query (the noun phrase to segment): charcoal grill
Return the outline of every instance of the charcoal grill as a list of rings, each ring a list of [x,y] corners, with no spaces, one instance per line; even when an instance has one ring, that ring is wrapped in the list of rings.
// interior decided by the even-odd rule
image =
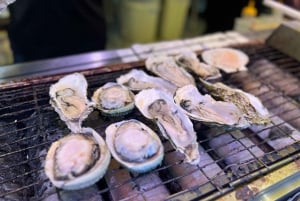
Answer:
[[[165,157],[161,165],[151,172],[144,174],[134,174],[130,173],[113,160],[104,178],[91,187],[84,190],[72,191],[65,191],[54,188],[44,174],[43,167],[46,153],[51,143],[69,132],[67,128],[49,104],[49,86],[62,76],[61,74],[11,82],[1,84],[0,95],[0,200],[128,200],[189,200],[193,199],[212,200],[236,189],[240,186],[254,179],[262,176],[287,164],[299,160],[300,156],[300,98],[300,63],[276,50],[261,44],[237,46],[250,56],[249,71],[223,76],[222,82],[249,92],[259,97],[271,113],[272,124],[266,127],[262,126],[256,126],[240,131],[224,131],[219,129],[207,127],[193,121],[198,138],[202,159],[198,166],[190,166],[183,163],[182,155],[175,151],[165,139],[161,138],[165,147]],[[134,63],[118,64],[83,71],[88,81],[88,92],[89,98],[96,88],[135,68],[145,69],[143,61]],[[124,117],[112,118],[102,117],[98,111],[94,111],[83,124],[87,127],[92,127],[104,137],[104,129],[111,123],[125,119],[135,118],[145,123],[159,133],[155,124],[145,118],[136,110]],[[242,154],[242,159],[236,159],[237,154]],[[198,84],[199,89],[203,90],[199,83]]]

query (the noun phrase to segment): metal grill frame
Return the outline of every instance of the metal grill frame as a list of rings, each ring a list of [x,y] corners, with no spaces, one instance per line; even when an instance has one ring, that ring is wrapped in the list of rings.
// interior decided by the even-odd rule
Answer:
[[[0,193],[0,198],[7,195],[17,193],[21,193],[26,200],[41,199],[43,197],[35,197],[36,189],[43,184],[46,180],[36,181],[32,178],[44,170],[40,166],[34,169],[31,168],[33,162],[41,163],[44,159],[45,155],[37,156],[31,156],[31,152],[48,148],[55,138],[48,140],[48,135],[53,135],[59,132],[67,134],[69,132],[49,104],[48,90],[50,85],[64,75],[62,75],[40,77],[29,80],[19,80],[15,82],[5,83],[0,84],[0,92],[2,96],[0,103],[0,119],[5,120],[9,123],[0,126],[5,127],[16,127],[10,131],[0,134],[0,139],[4,138],[8,135],[18,135],[22,134],[24,137],[14,140],[8,144],[4,143],[0,147],[0,160],[8,158],[14,155],[23,155],[23,161],[19,161],[4,168],[0,167],[0,185],[21,180],[25,184],[10,192]],[[195,171],[200,171],[209,181],[189,189],[182,189],[174,187],[178,185],[178,180],[186,175],[168,178],[163,178],[162,182],[152,187],[150,190],[163,185],[167,186],[170,193],[168,200],[189,199],[196,199],[211,200],[234,190],[241,185],[261,176],[300,158],[300,142],[295,140],[295,143],[281,150],[272,150],[266,145],[267,141],[262,141],[255,144],[259,147],[266,147],[268,153],[259,158],[251,151],[251,147],[247,147],[240,141],[245,138],[257,138],[259,132],[263,132],[263,129],[257,132],[252,132],[248,130],[244,131],[245,136],[234,140],[243,145],[243,150],[248,150],[254,157],[255,164],[259,164],[258,168],[252,168],[253,163],[245,164],[245,168],[250,171],[238,176],[234,174],[230,171],[230,166],[223,166],[224,157],[214,157],[216,154],[214,149],[210,148],[207,144],[209,138],[201,134],[209,128],[201,127],[197,131],[199,144],[205,148],[205,152],[213,158],[214,162],[205,165],[207,166],[213,164],[220,166],[225,172],[226,177],[228,181],[220,185],[217,180],[220,175],[217,174],[214,178],[209,178],[203,167],[198,166]],[[124,64],[119,64],[102,67],[97,69],[81,71],[86,77],[89,83],[88,93],[90,98],[95,88],[100,86],[133,68],[144,68],[144,61]],[[288,62],[289,64],[285,70],[293,73],[299,80],[300,74],[300,64],[292,59],[285,56],[281,53],[265,46],[244,46],[238,47],[250,55],[251,60],[257,60],[261,58],[266,58],[278,65]],[[104,198],[108,198],[111,191],[129,182],[134,182],[144,175],[131,175],[132,179],[125,181],[113,187],[108,187],[108,184],[98,185],[99,190],[97,194],[103,194]],[[172,164],[163,164],[151,172],[160,175],[160,176],[167,172],[169,168],[182,164],[182,160]],[[136,117],[149,125],[155,130],[158,131],[154,124],[142,117],[136,109],[133,114],[127,115],[126,118]],[[17,168],[21,169],[21,173],[16,175],[9,173],[14,176],[1,180],[1,173]],[[118,119],[102,120],[105,124],[97,126],[96,130],[103,136],[103,131],[109,122],[116,122]],[[96,111],[93,118],[85,124],[88,126],[96,126],[99,117]],[[49,130],[45,124],[47,120],[54,119],[56,127]],[[21,120],[17,119],[13,120],[11,116],[20,114],[27,117]],[[294,104],[299,104],[292,98],[281,94],[285,99]],[[239,88],[241,87],[239,84],[229,80],[224,79],[225,83],[230,83]],[[1,153],[8,146],[17,150],[12,150],[7,153]],[[33,121],[34,125],[23,127],[31,121]],[[271,127],[277,127],[281,124],[275,124]],[[175,152],[173,148],[166,152]],[[7,101],[10,100],[20,100],[17,102]],[[162,138],[164,145],[167,141]],[[27,144],[31,139],[33,143]],[[28,134],[31,130],[34,134]],[[233,131],[225,131],[230,134]],[[35,140],[40,143],[34,144]],[[282,129],[283,134],[289,135],[283,131]],[[218,136],[223,135],[222,131]],[[9,102],[14,104],[9,106]],[[122,167],[114,171],[123,169]],[[102,178],[101,183],[105,183]]]

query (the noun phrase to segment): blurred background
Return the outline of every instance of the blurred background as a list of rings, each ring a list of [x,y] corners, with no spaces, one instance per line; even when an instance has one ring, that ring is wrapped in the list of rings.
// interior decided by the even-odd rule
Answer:
[[[26,6],[23,0],[18,0],[10,6],[0,15],[0,65],[4,65],[21,62],[62,56],[92,51],[115,49],[129,47],[134,44],[145,43],[149,43],[196,37],[212,33],[234,30],[243,33],[251,31],[257,31],[270,30],[275,28],[281,23],[282,15],[277,12],[263,6],[262,1],[256,0],[233,0],[229,1],[207,0],[86,0],[87,4],[82,3],[85,1],[68,0],[56,0],[51,1],[35,0],[30,0],[26,1]],[[84,39],[88,38],[92,41],[99,41],[99,45],[84,45]],[[95,29],[94,34],[86,34],[81,30],[89,30],[93,32],[92,28],[85,26],[86,22],[90,23]],[[54,49],[53,52],[41,53],[44,49],[51,49],[52,47],[66,50],[58,51]],[[81,21],[78,14],[74,11],[84,15],[87,21]],[[27,58],[23,56],[33,50],[37,50]],[[77,20],[74,24],[70,19],[69,13],[72,14],[72,19]],[[77,26],[76,22],[81,23],[81,27]],[[66,24],[73,24],[73,26],[66,26]],[[50,37],[51,41],[46,42]],[[64,27],[69,30],[64,31]],[[44,46],[39,47],[40,43]],[[103,18],[103,22],[99,21]],[[67,43],[66,39],[70,39]],[[37,52],[41,54],[37,56]],[[98,18],[93,18],[97,15]]]

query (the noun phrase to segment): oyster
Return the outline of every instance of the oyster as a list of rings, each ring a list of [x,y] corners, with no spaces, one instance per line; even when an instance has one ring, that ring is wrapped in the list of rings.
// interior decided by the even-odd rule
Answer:
[[[111,125],[106,128],[106,142],[111,153],[115,159],[128,169],[133,172],[141,173],[146,172],[153,169],[161,163],[164,154],[163,150],[163,146],[158,136],[148,127],[144,124],[136,120],[132,119],[111,124]]]
[[[220,82],[213,84],[212,84],[201,79],[199,80],[202,82],[204,87],[209,91],[212,96],[216,98],[227,102],[231,102],[233,103],[243,112],[246,119],[250,124],[265,124],[270,123],[269,114],[268,110],[266,109],[258,98],[251,94],[250,94],[238,89],[234,89]]]
[[[144,71],[140,70],[133,69],[128,73],[117,78],[117,83],[121,84],[129,88],[130,90],[135,91],[139,91],[144,89],[153,88],[160,88],[172,94],[174,94],[177,88],[176,86],[169,82],[161,78],[148,75]]]
[[[210,65],[208,65],[202,62],[200,62],[195,53],[190,51],[191,52],[184,52],[175,56],[175,59],[178,65],[187,69],[188,70],[193,72],[200,77],[206,80],[216,79],[221,77],[222,76],[218,69]]]
[[[183,108],[186,112],[189,117],[195,120],[203,122],[209,125],[214,125],[223,126],[231,128],[246,128],[250,126],[246,119],[244,118],[243,114],[238,107],[232,103],[214,100],[210,95],[206,94],[207,95],[202,95],[195,86],[191,85],[187,85],[177,90],[174,98],[175,102]]]
[[[93,102],[94,102],[96,107],[100,110],[103,115],[110,116],[117,116],[124,115],[129,113],[133,110],[134,106],[134,94],[126,87],[122,85],[113,82],[109,82],[104,85],[96,90],[93,95],[92,98]]]
[[[111,155],[102,137],[91,128],[82,128],[81,133],[72,133],[58,140],[51,145],[48,151],[45,162],[45,173],[56,187],[71,190],[83,188],[93,184],[99,180],[105,173],[110,161]]]
[[[186,162],[193,164],[197,164],[200,159],[200,155],[198,150],[198,146],[196,134],[193,128],[193,125],[191,121],[185,113],[184,110],[174,103],[173,99],[170,95],[165,93],[161,90],[152,88],[154,89],[148,89],[140,91],[135,97],[135,102],[136,106],[145,117],[155,120],[163,136],[171,142],[174,147],[186,156]]]
[[[243,52],[239,50],[231,48],[214,48],[216,49],[212,49],[204,51],[201,55],[203,60],[208,64],[220,69],[226,72],[227,73],[231,73],[239,71],[245,71],[247,70],[246,65],[249,61],[249,57]]]
[[[150,71],[164,79],[172,83],[178,87],[181,87],[190,84],[196,85],[193,77],[185,70],[177,65],[174,58],[170,56],[151,56],[149,57],[148,57],[145,63],[146,63],[146,68]]]
[[[56,83],[51,86],[49,91],[50,99],[50,103],[55,110],[59,115],[61,119],[65,122],[70,130],[74,132],[79,132],[81,129],[81,124],[83,120],[87,118],[87,116],[93,111],[92,104],[87,98],[87,82],[83,75],[79,73],[75,73],[66,76],[62,78]]]

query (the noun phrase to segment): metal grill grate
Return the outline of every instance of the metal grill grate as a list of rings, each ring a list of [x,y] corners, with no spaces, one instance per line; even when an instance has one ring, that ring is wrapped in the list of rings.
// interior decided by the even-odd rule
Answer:
[[[206,199],[212,199],[234,189],[239,185],[290,162],[300,158],[300,105],[300,63],[275,50],[262,45],[239,47],[250,56],[251,60],[248,71],[225,76],[222,81],[228,84],[242,89],[259,97],[272,114],[272,124],[265,126],[254,126],[242,131],[224,131],[214,128],[209,128],[194,121],[194,127],[197,133],[202,159],[198,166],[191,166],[183,163],[183,157],[171,147],[169,143],[162,138],[165,148],[165,157],[162,164],[150,173],[144,174],[134,174],[130,173],[113,160],[104,178],[88,189],[75,191],[65,191],[54,188],[44,174],[43,166],[46,153],[51,143],[69,132],[67,128],[49,104],[48,90],[53,81],[42,82],[25,86],[0,89],[0,186],[0,200],[41,200],[46,199],[59,200],[93,200],[145,200],[153,198],[157,200],[170,199],[168,200],[197,198]],[[109,81],[113,81],[120,75],[126,73],[129,69],[104,73],[92,73],[86,76],[89,84],[88,92],[89,98],[95,89]],[[106,126],[123,118],[104,118],[95,110],[84,123],[84,126],[93,128],[103,136]],[[135,118],[145,123],[158,132],[158,130],[152,122],[145,118],[135,109],[132,114],[125,116],[126,119]]]

